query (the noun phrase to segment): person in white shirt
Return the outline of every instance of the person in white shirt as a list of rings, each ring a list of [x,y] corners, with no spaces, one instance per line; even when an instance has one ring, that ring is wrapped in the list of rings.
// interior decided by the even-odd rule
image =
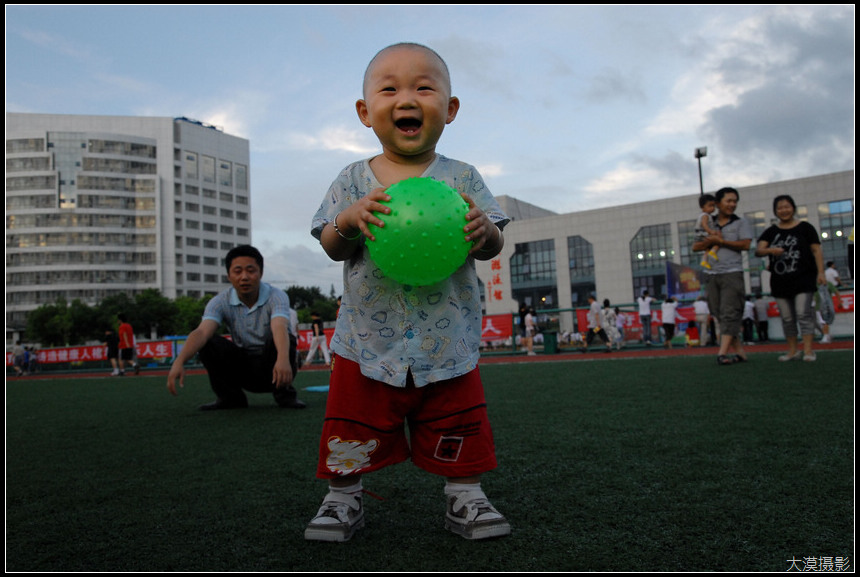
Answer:
[[[840,276],[838,271],[835,267],[834,261],[828,261],[824,272],[826,281],[831,284],[835,286],[841,286],[841,281]]]
[[[642,326],[642,337],[645,344],[649,346],[651,345],[651,311],[650,304],[653,299],[649,294],[645,289],[637,300],[639,308],[639,315]]]
[[[524,338],[528,356],[535,356],[536,354],[533,349],[534,341],[534,337],[537,332],[537,325],[535,319],[534,309],[529,308],[524,317],[525,336]]]
[[[671,349],[676,327],[676,318],[680,318],[677,314],[677,309],[678,303],[673,297],[668,296],[661,306],[661,321],[665,336],[664,347]]]
[[[603,311],[593,295],[589,295],[588,299],[590,307],[587,317],[588,329],[585,346],[582,352],[587,352],[587,349],[593,340],[596,334],[607,347],[605,352],[611,352],[612,348],[611,343],[603,327]]]
[[[706,296],[700,296],[694,303],[694,310],[696,322],[699,333],[699,342],[702,347],[709,345],[709,331],[710,311],[708,305]]]

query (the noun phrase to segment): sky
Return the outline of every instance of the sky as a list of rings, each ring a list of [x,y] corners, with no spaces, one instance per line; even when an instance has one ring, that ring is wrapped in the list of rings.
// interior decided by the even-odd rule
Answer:
[[[476,166],[494,195],[508,195],[560,214],[699,193],[700,185],[695,149],[707,146],[707,156],[700,160],[704,191],[819,175],[854,168],[854,5],[786,6],[521,6],[358,5],[276,6],[6,6],[6,111],[31,113],[189,117],[250,140],[252,241],[265,255],[264,280],[278,286],[319,287],[324,294],[342,293],[342,264],[330,261],[310,233],[311,220],[338,171],[352,162],[378,154],[381,149],[371,130],[360,124],[355,109],[366,65],[380,49],[403,40],[428,45],[446,59],[461,106],[456,120],[447,126],[437,147],[439,153]]]

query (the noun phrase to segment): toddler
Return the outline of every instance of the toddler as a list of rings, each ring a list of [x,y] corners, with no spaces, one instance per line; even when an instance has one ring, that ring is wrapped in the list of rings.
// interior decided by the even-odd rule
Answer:
[[[460,101],[452,95],[447,65],[435,51],[417,44],[405,43],[386,47],[373,58],[364,75],[363,98],[355,104],[360,122],[373,130],[383,148],[380,155],[348,165],[333,183],[313,219],[312,232],[332,259],[344,262],[344,294],[331,345],[334,356],[316,476],[329,481],[329,491],[304,533],[307,540],[346,541],[364,524],[362,475],[411,458],[418,467],[447,479],[445,528],[469,540],[509,535],[510,524],[491,504],[480,486],[481,475],[496,466],[493,438],[478,367],[481,327],[480,292],[473,259],[489,260],[497,255],[505,244],[501,230],[509,222],[474,167],[437,154],[435,148],[445,126],[455,120]],[[407,286],[386,277],[370,258],[366,243],[376,240],[367,225],[384,226],[388,186],[410,177],[428,177],[443,181],[459,191],[470,207],[462,228],[465,240],[473,244],[467,261],[448,278],[429,286]]]
[[[721,235],[719,229],[713,226],[713,216],[716,206],[716,201],[714,196],[710,194],[704,194],[699,196],[699,205],[702,210],[702,213],[695,229],[695,235],[696,241],[702,240],[708,236]],[[712,267],[711,263],[718,260],[717,252],[719,246],[713,246],[703,257],[701,263],[702,268],[711,269]]]

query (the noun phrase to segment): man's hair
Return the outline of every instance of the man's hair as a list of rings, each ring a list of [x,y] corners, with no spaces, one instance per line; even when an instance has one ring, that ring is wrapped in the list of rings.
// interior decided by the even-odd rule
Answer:
[[[708,202],[716,202],[715,196],[711,194],[703,194],[699,196],[699,207],[704,209],[704,205]]]
[[[739,195],[738,191],[734,188],[730,187],[725,187],[718,190],[715,194],[715,199],[717,203],[721,202],[722,198],[727,194],[732,193],[736,195],[739,200]]]
[[[441,63],[449,95],[451,95],[451,86],[450,73],[447,65],[443,58],[434,50],[421,44],[412,42],[401,42],[386,47],[381,50],[372,58],[367,67],[363,79],[362,94],[365,95],[369,74],[374,62],[384,53],[390,50],[400,48],[407,48],[423,50],[433,55]]]
[[[263,257],[259,250],[250,245],[242,245],[232,248],[227,254],[225,260],[225,266],[228,273],[229,274],[232,262],[236,257],[249,257],[254,259],[258,265],[262,273],[263,269]]]
[[[117,316],[118,320],[119,320],[124,323],[127,321],[127,318],[125,314],[123,313],[119,313]]]

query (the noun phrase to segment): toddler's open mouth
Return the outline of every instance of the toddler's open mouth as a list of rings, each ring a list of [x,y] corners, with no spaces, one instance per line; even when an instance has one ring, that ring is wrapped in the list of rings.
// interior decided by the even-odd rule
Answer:
[[[417,132],[421,128],[422,124],[420,120],[416,118],[403,118],[395,122],[396,127],[400,130],[404,132],[409,134]]]

